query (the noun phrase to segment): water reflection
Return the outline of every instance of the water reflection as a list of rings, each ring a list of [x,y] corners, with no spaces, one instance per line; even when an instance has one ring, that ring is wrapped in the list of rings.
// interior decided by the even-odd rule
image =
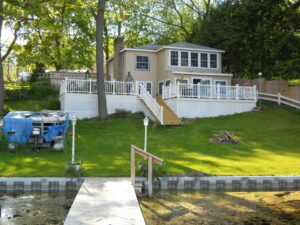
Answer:
[[[69,210],[78,191],[70,191],[66,192],[58,191],[52,191],[50,192],[38,192],[30,193],[32,192],[18,193],[5,193],[3,191],[0,195],[0,224],[7,225],[39,225],[43,224],[52,225],[62,225]]]
[[[262,224],[266,225],[270,224],[274,225],[300,224],[300,191],[278,191],[274,192],[160,192],[155,194],[153,198],[139,198],[141,208],[147,224],[156,225],[165,225],[198,224],[214,224],[227,225],[241,224],[250,225]]]

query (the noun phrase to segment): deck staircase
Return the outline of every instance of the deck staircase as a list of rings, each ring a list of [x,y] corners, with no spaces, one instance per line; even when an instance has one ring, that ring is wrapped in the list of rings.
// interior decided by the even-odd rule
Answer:
[[[182,125],[183,123],[176,115],[166,103],[160,98],[156,98],[156,102],[161,106],[162,106],[164,110],[163,111],[163,117],[164,125]]]

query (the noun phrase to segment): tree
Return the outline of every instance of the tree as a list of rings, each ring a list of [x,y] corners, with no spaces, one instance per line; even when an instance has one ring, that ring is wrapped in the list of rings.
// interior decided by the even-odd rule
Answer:
[[[95,36],[93,19],[87,8],[82,7],[78,7],[78,0],[57,0],[55,1],[41,1],[39,4],[39,10],[31,21],[26,24],[27,35],[22,36],[26,44],[19,45],[14,54],[17,58],[19,65],[33,65],[41,63],[48,67],[53,67],[58,71],[63,69],[67,70],[82,69],[83,67],[92,68],[95,62],[94,51],[95,50],[94,46]]]
[[[98,0],[97,8],[96,11],[92,10],[94,18],[95,18],[96,26],[96,58],[97,78],[97,82],[98,104],[98,115],[100,120],[105,120],[107,117],[107,106],[105,93],[104,74],[104,65],[103,44],[103,38],[104,22],[105,0]]]
[[[236,76],[241,76],[249,78],[256,78],[259,71],[262,72],[264,77],[271,79],[275,77],[285,78],[284,79],[300,77],[300,69],[299,65],[300,59],[300,37],[299,33],[300,27],[300,14],[299,9],[300,3],[295,1],[281,0],[267,0],[263,1],[255,0],[227,0],[214,7],[211,8],[205,20],[201,21],[194,25],[193,32],[193,42],[202,44],[226,50],[223,58],[224,70],[232,73]]]
[[[26,0],[22,1],[8,1],[0,0],[0,41],[2,37],[1,35],[4,23],[12,27],[13,31],[13,40],[5,47],[4,43],[0,43],[0,115],[4,113],[4,96],[5,98],[4,82],[3,63],[9,56],[16,42],[19,35],[19,32],[22,26],[22,23],[28,21],[30,18],[30,14],[26,14],[24,9],[30,3]],[[2,55],[3,51],[5,53]]]

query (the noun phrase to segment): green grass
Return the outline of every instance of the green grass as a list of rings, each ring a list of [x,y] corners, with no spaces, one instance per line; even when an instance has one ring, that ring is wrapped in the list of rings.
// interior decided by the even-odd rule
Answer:
[[[148,134],[148,151],[156,155],[164,160],[164,168],[168,175],[184,172],[202,171],[211,175],[300,175],[300,137],[300,112],[289,108],[267,105],[262,112],[252,112],[223,117],[198,119],[195,123],[178,127],[163,127],[153,128],[149,125]],[[78,121],[76,141],[76,157],[79,161],[83,161],[83,166],[85,170],[85,176],[130,176],[130,144],[143,147],[144,133],[142,118],[136,115],[123,119],[113,117],[105,121],[84,120]],[[65,176],[65,164],[71,160],[71,138],[69,134],[66,151],[58,153],[45,150],[39,153],[22,153],[12,154],[0,150],[0,176]],[[236,145],[211,143],[207,140],[220,130],[227,130],[240,138],[241,144]]]

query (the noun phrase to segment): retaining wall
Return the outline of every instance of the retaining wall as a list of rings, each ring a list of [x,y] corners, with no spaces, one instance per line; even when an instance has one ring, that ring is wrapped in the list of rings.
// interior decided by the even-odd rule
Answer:
[[[0,178],[0,192],[11,192],[9,191],[18,192],[33,191],[37,192],[42,191],[75,191],[79,190],[80,187],[84,180],[83,178]]]
[[[207,190],[230,191],[244,191],[267,190],[279,190],[296,189],[300,189],[300,176],[233,176],[227,177],[164,177],[156,178],[153,182],[153,189],[158,191],[161,190]],[[137,183],[141,183],[146,191],[148,188],[148,184],[146,178],[136,178]]]

